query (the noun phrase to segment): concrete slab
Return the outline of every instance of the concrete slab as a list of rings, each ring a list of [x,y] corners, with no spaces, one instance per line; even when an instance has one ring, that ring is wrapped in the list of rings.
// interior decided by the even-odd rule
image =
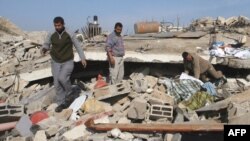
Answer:
[[[172,32],[161,32],[163,33],[153,34],[152,37],[157,38],[172,38],[176,36],[177,36],[178,33]]]
[[[198,31],[196,32],[187,32],[177,35],[178,38],[199,38],[207,34],[206,32]]]
[[[52,75],[51,68],[47,68],[45,69],[44,69],[33,71],[29,73],[30,72],[20,74],[20,78],[26,81],[30,81],[29,82],[42,79],[50,77],[52,77]]]
[[[5,91],[6,90],[14,84],[14,82],[15,76],[10,76],[8,77],[0,78],[0,88],[1,88]]]
[[[70,130],[64,133],[63,136],[68,140],[75,140],[81,137],[85,137],[87,134],[86,126],[84,125],[81,125],[77,126]]]
[[[247,113],[241,116],[236,117],[229,119],[229,124],[237,124],[246,125],[244,124],[249,125],[250,125],[250,117],[249,119],[250,113]]]
[[[240,59],[229,59],[228,66],[234,68],[239,68],[250,69],[250,63],[249,59],[244,60]]]

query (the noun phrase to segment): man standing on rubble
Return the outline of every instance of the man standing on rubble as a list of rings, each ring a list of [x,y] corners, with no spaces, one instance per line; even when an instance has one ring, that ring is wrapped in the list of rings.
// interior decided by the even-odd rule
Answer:
[[[122,30],[123,26],[122,23],[118,22],[115,24],[114,31],[107,37],[106,46],[107,55],[109,63],[109,68],[110,74],[111,84],[115,84],[121,81],[122,81],[124,74],[124,63],[123,56],[125,55],[125,51],[123,39],[121,35]]]
[[[84,67],[85,68],[87,64],[82,48],[75,35],[66,31],[64,24],[64,19],[61,17],[55,17],[53,21],[55,29],[55,31],[49,34],[48,35],[41,49],[41,54],[44,55],[49,49],[52,60],[51,61],[53,80],[54,78],[54,84],[56,91],[56,100],[59,105],[55,110],[56,112],[60,112],[64,109],[68,107],[74,99],[73,98],[72,87],[70,79],[70,77],[74,67],[74,62],[73,60],[74,56],[73,51],[73,47],[74,45],[81,59],[81,62]]]
[[[223,84],[227,82],[226,78],[224,76],[221,71],[216,71],[211,63],[197,55],[198,54],[192,54],[187,52],[183,52],[182,55],[184,63],[184,65],[185,73],[189,74],[189,72],[193,73],[194,77],[198,79],[200,79],[200,77],[203,82],[207,82],[208,80],[207,76],[208,74],[214,78],[216,79],[216,86],[222,85]]]

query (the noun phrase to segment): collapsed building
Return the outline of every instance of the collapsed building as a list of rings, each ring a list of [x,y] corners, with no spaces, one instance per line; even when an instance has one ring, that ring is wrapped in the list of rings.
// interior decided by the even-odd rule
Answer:
[[[84,49],[88,63],[87,69],[83,69],[77,62],[80,58],[75,54],[75,66],[72,76],[73,89],[77,99],[68,108],[57,114],[54,110],[56,106],[54,99],[55,95],[50,65],[50,55],[42,56],[39,51],[46,33],[25,33],[5,19],[1,17],[0,22],[0,51],[0,123],[1,140],[13,141],[18,140],[88,140],[96,141],[104,140],[169,141],[185,140],[193,133],[192,140],[199,134],[206,138],[208,132],[222,141],[223,135],[223,124],[250,124],[248,119],[250,106],[249,91],[250,82],[249,73],[249,58],[238,58],[234,56],[226,57],[210,56],[209,51],[211,35],[210,29],[215,23],[208,20],[198,20],[191,24],[194,28],[171,32],[167,30],[160,32],[155,29],[162,24],[151,23],[154,27],[149,33],[144,30],[133,35],[124,37],[126,49],[125,62],[126,75],[122,82],[111,86],[106,83],[108,65],[104,48],[106,37],[99,32],[99,26],[95,26],[98,32],[95,36],[87,32],[91,30],[84,30],[83,37]],[[212,84],[206,84],[183,74],[182,59],[181,55],[183,51],[197,53],[204,58],[211,61],[216,67],[222,69],[228,78],[228,83],[222,87],[216,87]],[[245,33],[239,33],[232,30],[226,32],[220,29],[216,34],[216,41],[233,42],[238,37]],[[246,29],[249,25],[246,18],[240,17],[234,22],[222,21],[220,25],[242,28],[239,23],[244,23]],[[247,39],[246,47],[250,45]]]

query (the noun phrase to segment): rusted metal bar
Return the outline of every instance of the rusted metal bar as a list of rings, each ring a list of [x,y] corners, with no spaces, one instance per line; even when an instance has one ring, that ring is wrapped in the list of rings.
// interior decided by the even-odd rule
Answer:
[[[111,130],[115,128],[119,128],[121,131],[138,132],[222,132],[224,129],[224,125],[222,124],[139,124],[135,123],[131,124],[94,124],[94,121],[92,120],[88,120],[85,124],[86,127],[93,130],[102,131],[107,131]]]

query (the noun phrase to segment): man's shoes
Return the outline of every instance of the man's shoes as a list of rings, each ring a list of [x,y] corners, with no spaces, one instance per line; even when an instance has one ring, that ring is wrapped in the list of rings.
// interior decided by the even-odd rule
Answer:
[[[60,112],[64,109],[68,108],[68,105],[64,103],[60,104],[60,105],[56,107],[55,112],[59,113]]]

